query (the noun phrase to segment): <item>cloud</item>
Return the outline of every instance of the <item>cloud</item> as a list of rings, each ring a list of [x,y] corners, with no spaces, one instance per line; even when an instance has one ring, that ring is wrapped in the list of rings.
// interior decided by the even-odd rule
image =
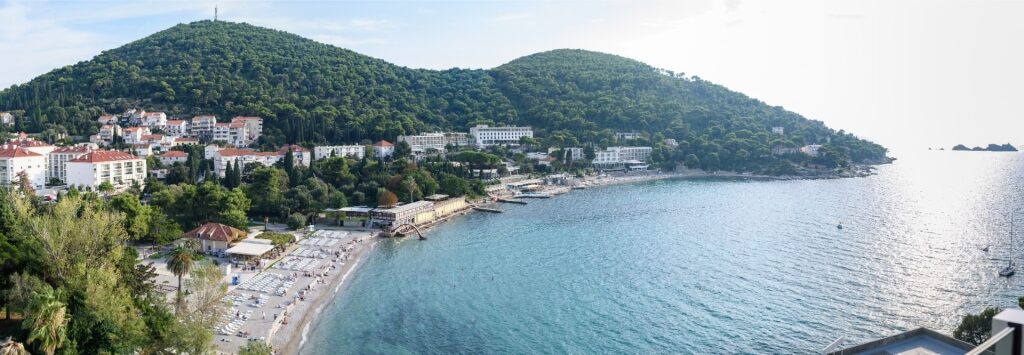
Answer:
[[[377,37],[371,37],[361,38],[339,35],[318,35],[311,38],[318,42],[345,48],[357,47],[361,46],[387,44],[387,40]]]
[[[94,34],[69,28],[50,18],[30,18],[31,9],[22,3],[9,3],[0,8],[0,18],[4,18],[4,25],[0,27],[0,53],[5,53],[0,59],[0,67],[5,68],[0,73],[0,87],[7,87],[11,85],[25,82],[36,76],[69,64],[88,59],[99,52],[105,42],[103,38]]]
[[[531,14],[525,13],[504,13],[506,14],[501,14],[491,18],[490,21],[493,22],[507,22],[520,21],[529,19],[533,17]]]

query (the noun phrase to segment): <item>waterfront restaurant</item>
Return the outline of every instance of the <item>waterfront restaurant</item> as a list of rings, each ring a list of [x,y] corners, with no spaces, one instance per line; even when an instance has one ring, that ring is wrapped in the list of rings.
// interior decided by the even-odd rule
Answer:
[[[272,241],[267,239],[248,238],[243,240],[226,250],[225,253],[240,260],[249,261],[258,260],[273,249]]]
[[[434,203],[430,201],[418,201],[390,208],[377,208],[370,211],[369,215],[371,219],[371,225],[386,227],[395,227],[404,224],[415,222],[415,217],[420,213],[433,210]]]
[[[235,240],[246,236],[246,232],[240,230],[229,226],[217,223],[206,223],[184,234],[181,240],[193,240],[193,245],[197,252],[204,252],[210,254],[217,254],[224,253]]]

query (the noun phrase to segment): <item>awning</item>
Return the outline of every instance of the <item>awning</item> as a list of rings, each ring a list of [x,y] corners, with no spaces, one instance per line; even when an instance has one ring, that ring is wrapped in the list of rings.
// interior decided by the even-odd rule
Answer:
[[[232,247],[226,250],[226,253],[229,254],[249,256],[260,256],[268,252],[274,248],[273,245],[268,244],[256,243],[239,243]]]

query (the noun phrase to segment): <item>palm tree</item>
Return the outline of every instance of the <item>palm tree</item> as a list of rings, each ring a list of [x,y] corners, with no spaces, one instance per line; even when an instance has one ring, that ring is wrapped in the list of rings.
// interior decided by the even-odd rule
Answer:
[[[25,350],[24,345],[15,341],[10,337],[8,337],[2,342],[0,342],[0,355],[29,355],[29,352]]]
[[[42,292],[35,292],[29,308],[28,315],[22,325],[30,330],[27,344],[35,343],[48,355],[54,354],[56,350],[61,347],[66,340],[68,318],[66,314],[66,306],[61,300],[61,294],[59,290],[48,289]]]
[[[182,292],[181,288],[183,275],[187,274],[191,271],[194,261],[194,251],[190,242],[186,241],[172,250],[169,255],[167,265],[168,269],[175,275],[177,276],[178,282],[178,286],[176,302],[176,311],[180,311],[180,307],[182,299]]]

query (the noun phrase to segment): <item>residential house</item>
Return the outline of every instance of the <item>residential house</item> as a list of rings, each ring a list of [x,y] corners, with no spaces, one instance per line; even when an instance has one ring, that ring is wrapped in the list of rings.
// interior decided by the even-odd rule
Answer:
[[[211,222],[202,225],[183,234],[182,239],[191,241],[195,251],[210,254],[219,254],[223,253],[235,242],[245,237],[247,234],[243,231],[233,227],[218,223]]]
[[[140,125],[153,128],[163,128],[167,123],[167,115],[163,112],[148,112],[143,114]]]
[[[373,145],[374,157],[378,159],[384,159],[393,155],[395,148],[393,144],[385,140],[381,140]]]
[[[157,158],[165,165],[172,165],[175,163],[183,163],[183,164],[187,161],[189,154],[185,152],[174,150],[170,150],[162,154]]]
[[[8,112],[0,112],[0,124],[7,126],[13,126],[15,122],[14,115]]]
[[[259,138],[262,133],[263,123],[263,119],[259,117],[253,117],[240,116],[232,118],[231,123],[244,125],[248,141],[243,145],[247,146]]]
[[[137,144],[142,143],[142,137],[146,135],[150,135],[151,133],[148,127],[137,126],[135,127],[127,127],[122,129],[123,134],[124,142],[128,144]]]
[[[201,116],[196,116],[191,119],[191,123],[189,131],[190,135],[207,141],[213,139],[214,128],[217,122],[217,117],[210,115],[199,115]]]
[[[164,134],[171,136],[180,137],[189,136],[189,121],[183,120],[167,120],[164,126],[163,130]]]

